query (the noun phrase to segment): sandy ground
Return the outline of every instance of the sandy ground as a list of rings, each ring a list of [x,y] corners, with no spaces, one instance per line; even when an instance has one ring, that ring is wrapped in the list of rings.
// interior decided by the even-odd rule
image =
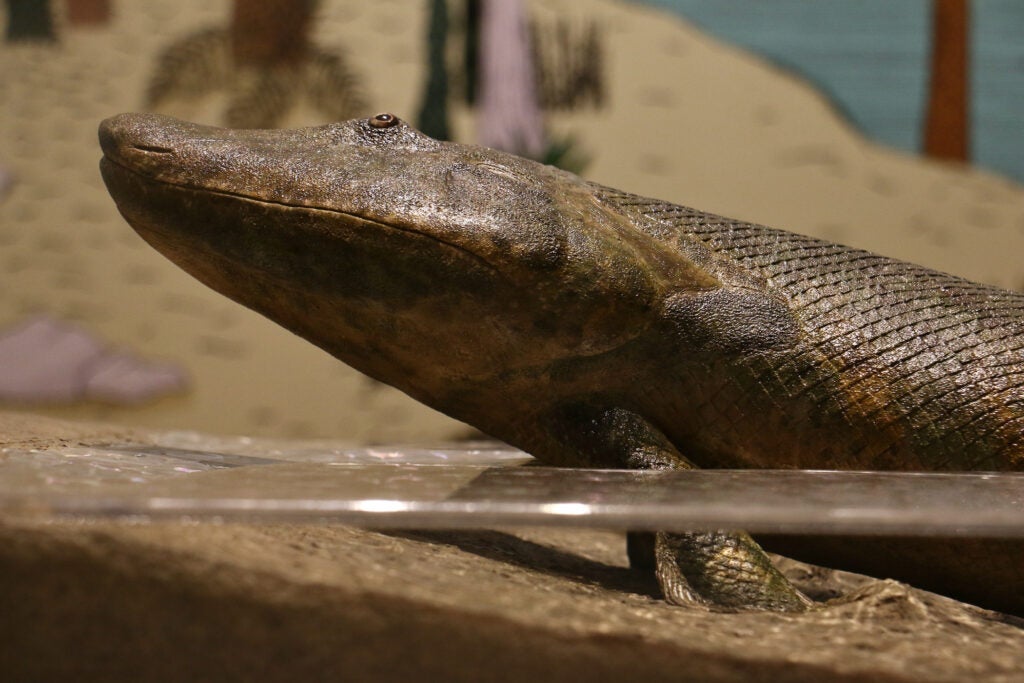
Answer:
[[[44,409],[45,413],[169,428],[198,428],[221,433],[343,437],[361,441],[408,440],[458,436],[467,429],[352,371],[274,325],[203,288],[143,244],[119,217],[97,173],[96,123],[108,114],[139,109],[158,52],[172,41],[201,28],[226,22],[227,0],[161,0],[144,3],[118,3],[110,26],[88,29],[60,25],[60,46],[0,46],[0,162],[14,174],[17,183],[0,206],[0,326],[13,324],[32,312],[45,311],[82,323],[104,339],[150,357],[182,363],[192,378],[191,391],[138,409],[93,404]],[[612,0],[532,2],[536,15],[575,14],[598,19],[607,36],[608,106],[605,110],[552,116],[552,129],[575,134],[593,160],[586,175],[602,183],[735,216],[849,243],[1003,286],[1024,286],[1024,268],[1017,257],[1024,246],[1024,188],[985,172],[935,164],[875,146],[853,132],[813,90],[748,55],[714,41],[671,15]],[[326,0],[315,38],[322,49],[343,52],[363,80],[370,111],[389,110],[407,116],[415,113],[422,80],[423,5],[397,0],[370,3]],[[214,97],[198,102],[169,104],[168,112],[216,124],[224,100]],[[457,111],[459,138],[472,140],[472,123],[466,111]],[[288,123],[313,122],[300,107]]]

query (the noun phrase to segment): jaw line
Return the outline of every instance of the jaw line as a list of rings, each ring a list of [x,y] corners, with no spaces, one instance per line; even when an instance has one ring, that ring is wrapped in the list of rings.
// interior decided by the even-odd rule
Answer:
[[[177,183],[157,179],[105,154],[102,160],[146,182],[198,194],[207,194],[228,197],[256,204],[268,206],[278,206],[283,208],[328,213],[344,217],[379,228],[415,235],[444,245],[454,250],[507,281],[506,276],[490,261],[458,244],[444,240],[411,227],[381,222],[352,213],[332,208],[312,205],[295,204],[258,198],[242,193],[207,188],[186,183]],[[164,237],[172,237],[166,233],[160,232]]]

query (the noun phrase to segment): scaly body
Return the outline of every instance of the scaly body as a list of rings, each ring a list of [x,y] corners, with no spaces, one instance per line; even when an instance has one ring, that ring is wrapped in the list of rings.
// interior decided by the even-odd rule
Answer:
[[[123,114],[101,125],[104,178],[123,215],[146,240],[201,281],[293,330],[353,366],[554,465],[604,467],[785,467],[951,471],[1024,470],[1024,297],[858,250],[596,186],[564,172],[492,150],[434,141],[389,115],[295,131],[241,131],[205,127],[156,116]],[[668,600],[732,608],[805,609],[809,603],[774,570],[758,546],[743,532],[633,536],[630,557],[639,565],[653,564]],[[940,588],[1010,610],[1024,611],[1020,546],[1002,544],[996,556],[980,555],[1004,585],[981,596],[938,582]],[[907,552],[919,575],[956,575],[961,588],[985,576],[962,573],[963,556],[941,545],[936,553]]]

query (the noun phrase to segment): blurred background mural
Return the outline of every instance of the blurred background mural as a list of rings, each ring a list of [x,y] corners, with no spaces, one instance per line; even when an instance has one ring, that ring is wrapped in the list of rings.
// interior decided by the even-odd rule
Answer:
[[[607,185],[879,251],[1003,287],[1024,288],[1024,134],[1024,4],[1016,0],[773,0],[376,0],[5,0],[0,11],[0,328],[0,407],[166,428],[267,435],[328,436],[368,441],[454,438],[470,430],[353,371],[292,335],[204,288],[147,247],[119,217],[99,178],[95,127],[103,117],[122,111],[149,110],[216,125],[265,128],[312,125],[391,110],[435,137],[495,146],[561,166]]]
[[[855,126],[875,140],[900,149],[977,163],[1024,182],[1024,137],[1021,124],[1024,105],[1024,6],[1017,0],[867,0],[770,0],[762,3],[749,0],[650,0],[651,4],[680,13],[714,35],[748,49],[805,78],[823,91]]]

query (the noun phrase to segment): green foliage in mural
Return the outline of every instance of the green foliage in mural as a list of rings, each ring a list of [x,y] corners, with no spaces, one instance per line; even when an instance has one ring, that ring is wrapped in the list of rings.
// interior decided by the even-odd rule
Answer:
[[[466,103],[472,105],[476,103],[479,57],[479,35],[481,6],[479,0],[465,0],[464,31],[464,38],[462,60],[463,95]]]
[[[499,118],[508,126],[517,109],[507,101],[496,108],[491,101],[481,102],[481,93],[489,90],[495,84],[481,83],[483,69],[481,60],[486,51],[498,49],[501,60],[522,59],[533,75],[530,98],[541,111],[571,111],[589,107],[600,108],[605,104],[605,72],[604,35],[598,22],[571,20],[562,18],[551,21],[527,20],[527,54],[518,59],[509,45],[498,46],[482,44],[481,32],[486,8],[495,9],[481,0],[465,0],[462,18],[462,37],[463,47],[460,62],[452,75],[465,102],[478,107],[478,116]],[[589,161],[578,140],[571,135],[555,139],[543,134],[544,141],[539,151],[527,152],[528,144],[514,151],[527,154],[541,161],[575,172],[583,171]],[[513,27],[506,27],[493,35],[495,39],[507,43]],[[485,131],[503,122],[485,120],[477,124]],[[495,143],[484,138],[485,145]],[[501,87],[511,87],[507,82]]]
[[[570,134],[562,137],[549,137],[548,145],[541,157],[536,160],[580,175],[589,164],[591,160],[590,156],[583,151],[576,137]]]
[[[539,103],[546,110],[574,110],[589,106],[599,108],[604,104],[604,59],[603,36],[596,22],[581,24],[562,19],[549,24],[532,23],[530,32]]]
[[[49,0],[6,0],[7,10],[6,42],[37,41],[56,42],[56,38]]]
[[[446,0],[428,0],[430,7],[430,17],[428,27],[427,53],[428,57],[428,77],[417,120],[420,130],[436,139],[448,141],[451,137],[448,116],[448,80],[446,58],[446,47],[448,35],[448,13]]]

